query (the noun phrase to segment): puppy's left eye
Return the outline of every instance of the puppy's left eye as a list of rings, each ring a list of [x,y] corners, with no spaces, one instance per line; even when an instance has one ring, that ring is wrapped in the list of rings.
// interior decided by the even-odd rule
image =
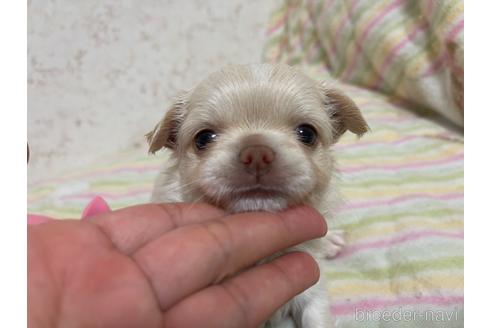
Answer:
[[[203,150],[206,148],[208,144],[214,141],[217,136],[217,135],[214,131],[206,129],[201,131],[197,133],[194,139],[195,145],[198,150]]]
[[[309,146],[310,146],[314,145],[317,139],[317,133],[316,129],[312,126],[308,124],[301,124],[296,128],[296,132],[299,140],[303,143]]]

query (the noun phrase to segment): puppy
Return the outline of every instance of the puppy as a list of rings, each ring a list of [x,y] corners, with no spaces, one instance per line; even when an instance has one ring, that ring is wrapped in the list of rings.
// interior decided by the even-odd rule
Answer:
[[[211,75],[191,91],[183,92],[152,131],[146,135],[150,146],[149,152],[153,153],[165,147],[171,150],[171,157],[156,181],[152,197],[152,202],[187,202],[204,201],[225,209],[231,213],[249,211],[279,211],[291,206],[306,204],[314,207],[329,221],[331,217],[330,210],[337,198],[332,181],[334,163],[330,148],[347,129],[360,136],[366,132],[368,127],[355,103],[341,92],[324,84],[315,81],[290,66],[262,64],[258,65],[231,66]],[[298,327],[309,328],[333,326],[329,317],[329,304],[324,282],[321,278],[318,283],[283,306],[266,324],[273,327],[284,326],[289,315]],[[326,237],[299,245],[291,249],[309,252],[319,263],[325,256],[335,256],[344,244],[342,233],[334,231],[328,233]]]

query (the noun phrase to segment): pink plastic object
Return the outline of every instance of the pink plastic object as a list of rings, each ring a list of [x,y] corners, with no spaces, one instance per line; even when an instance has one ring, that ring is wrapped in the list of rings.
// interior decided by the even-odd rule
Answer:
[[[85,208],[82,213],[81,219],[83,219],[100,214],[106,213],[111,211],[110,207],[109,206],[103,198],[99,196],[96,196]]]
[[[106,213],[111,211],[110,207],[103,198],[97,196],[92,199],[82,212],[81,219],[85,219],[96,215]],[[53,220],[53,218],[41,215],[33,214],[27,214],[27,224],[39,224],[47,222]]]

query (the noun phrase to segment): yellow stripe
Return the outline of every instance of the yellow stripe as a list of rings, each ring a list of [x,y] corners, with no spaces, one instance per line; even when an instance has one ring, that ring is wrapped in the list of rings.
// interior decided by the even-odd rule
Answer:
[[[377,226],[369,227],[365,226],[361,229],[348,231],[346,236],[349,243],[356,242],[360,242],[361,240],[372,239],[378,237],[391,235],[402,232],[415,229],[416,227],[420,229],[437,229],[441,231],[455,230],[464,228],[462,218],[457,218],[451,221],[438,221],[444,218],[426,218],[420,217],[417,219],[413,219],[410,217],[405,217],[400,219],[406,221],[390,226]]]
[[[331,280],[329,291],[331,296],[338,297],[347,297],[362,296],[366,297],[373,296],[389,296],[394,297],[395,294],[413,294],[417,291],[424,293],[427,291],[433,291],[438,289],[443,290],[453,290],[457,292],[463,290],[463,278],[458,272],[453,275],[443,275],[441,274],[430,276],[419,275],[419,280],[414,277],[409,278],[378,281],[367,280],[367,281],[342,280],[339,282]]]
[[[429,153],[403,154],[397,153],[393,158],[390,156],[384,156],[384,162],[376,162],[385,165],[399,165],[405,163],[409,163],[430,162],[448,158],[458,154],[462,151],[463,147],[451,145],[449,148],[445,149],[440,148],[435,152],[434,156],[429,156]],[[340,163],[343,163],[342,169],[347,166],[352,166],[349,164],[356,164],[357,167],[375,164],[373,155],[368,157],[369,158],[364,158],[362,151],[360,158],[344,158],[342,153],[338,158]],[[343,153],[343,150],[338,151]]]
[[[428,158],[428,154],[434,154],[438,152],[454,151],[453,154],[458,154],[463,148],[457,148],[455,144],[451,143],[444,143],[440,140],[429,140],[425,143],[420,142],[411,146],[405,148],[401,147],[395,149],[391,147],[379,147],[377,151],[364,149],[365,150],[358,149],[351,151],[344,150],[338,154],[337,158],[345,163],[352,163],[350,162],[360,163],[360,159],[367,159],[365,160],[373,159],[373,161],[380,162],[384,160],[385,164],[387,159],[398,157],[401,158],[408,155],[410,151],[419,156],[423,156],[424,160]],[[416,157],[412,157],[412,159]]]
[[[464,5],[462,1],[458,1],[453,4],[450,4],[452,7],[446,15],[438,25],[434,27],[436,31],[439,35],[441,35],[445,34],[445,30],[453,26],[457,23],[461,15],[463,15],[464,11]]]
[[[381,73],[382,66],[386,61],[389,55],[397,44],[401,42],[409,33],[409,31],[413,31],[420,23],[419,21],[412,20],[406,24],[403,29],[396,29],[389,35],[385,38],[382,46],[378,47],[376,51],[372,57],[372,64],[374,69],[376,73]],[[379,78],[379,74],[372,74],[371,78],[363,83],[366,85],[374,85]],[[391,71],[396,60],[393,60],[385,70],[385,74]],[[413,42],[408,42],[404,47],[399,49],[400,54],[409,45],[413,46]],[[401,65],[401,63],[397,63],[397,65]]]

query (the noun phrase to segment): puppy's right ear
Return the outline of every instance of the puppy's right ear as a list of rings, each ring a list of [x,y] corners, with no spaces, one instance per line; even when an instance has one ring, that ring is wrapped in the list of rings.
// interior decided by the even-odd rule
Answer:
[[[189,92],[182,92],[177,98],[175,102],[168,110],[164,118],[156,125],[154,129],[145,135],[149,145],[149,153],[153,154],[164,147],[171,149],[176,149],[177,145],[177,137],[179,130],[186,115],[187,110],[188,98]]]

